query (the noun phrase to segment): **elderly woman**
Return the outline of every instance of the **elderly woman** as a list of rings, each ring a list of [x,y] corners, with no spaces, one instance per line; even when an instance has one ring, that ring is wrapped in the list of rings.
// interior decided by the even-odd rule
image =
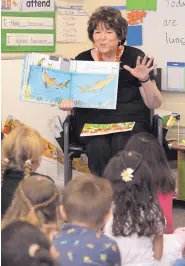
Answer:
[[[89,168],[94,175],[102,176],[104,169],[111,157],[119,151],[124,149],[126,143],[130,136],[137,132],[149,132],[149,127],[148,120],[150,109],[158,108],[162,102],[162,96],[156,85],[153,70],[157,67],[153,63],[153,58],[148,59],[142,51],[136,48],[124,45],[126,39],[128,27],[127,21],[123,18],[120,11],[111,7],[99,7],[91,16],[88,23],[88,35],[93,44],[94,48],[81,53],[75,58],[76,60],[97,61],[120,62],[120,68],[117,101],[117,106],[115,110],[86,109],[80,108],[76,108],[76,133],[79,137],[85,123],[94,124],[108,124],[128,122],[136,122],[132,131],[115,133],[106,135],[86,137],[80,137],[81,144],[85,145],[87,151]],[[69,111],[73,108],[71,100],[63,100],[60,105],[60,109]]]

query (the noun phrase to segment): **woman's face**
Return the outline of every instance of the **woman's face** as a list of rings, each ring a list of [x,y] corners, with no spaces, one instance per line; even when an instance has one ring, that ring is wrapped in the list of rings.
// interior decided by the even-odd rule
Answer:
[[[103,23],[99,23],[97,27],[94,31],[93,36],[94,44],[95,46],[98,50],[100,52],[103,54],[104,54],[117,50],[118,45],[119,41],[119,40],[116,33],[113,29],[106,27],[105,26]]]

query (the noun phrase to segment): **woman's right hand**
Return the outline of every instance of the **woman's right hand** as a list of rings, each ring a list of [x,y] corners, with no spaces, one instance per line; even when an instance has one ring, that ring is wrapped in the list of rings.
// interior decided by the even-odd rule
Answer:
[[[73,104],[72,100],[62,100],[60,104],[59,105],[59,109],[63,110],[64,111],[71,111],[73,108]]]

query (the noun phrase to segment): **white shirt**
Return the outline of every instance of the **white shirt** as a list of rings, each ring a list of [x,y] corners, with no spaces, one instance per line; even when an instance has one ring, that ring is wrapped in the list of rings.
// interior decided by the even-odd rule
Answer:
[[[140,237],[136,234],[134,234],[128,237],[120,236],[113,236],[112,232],[113,216],[110,216],[104,228],[104,234],[109,237],[113,239],[117,242],[120,252],[121,258],[121,262],[122,266],[173,266],[176,259],[182,258],[182,252],[185,246],[185,228],[173,233],[168,235],[164,234],[163,243],[163,255],[160,261],[156,261],[154,257],[153,246],[153,238],[145,237],[144,236]]]
[[[148,237],[144,237],[144,236],[140,237],[136,234],[134,234],[128,237],[118,236],[113,236],[112,232],[113,216],[111,216],[107,222],[104,228],[104,234],[113,239],[116,241],[120,250],[122,265],[127,266],[131,266],[129,265],[136,266],[151,266],[155,265],[156,262],[154,258],[152,239]]]

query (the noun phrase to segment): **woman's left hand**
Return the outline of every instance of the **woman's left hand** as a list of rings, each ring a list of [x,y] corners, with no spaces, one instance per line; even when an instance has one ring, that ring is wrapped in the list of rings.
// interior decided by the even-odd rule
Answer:
[[[134,68],[129,67],[128,65],[124,65],[123,68],[130,72],[133,76],[137,78],[141,81],[144,81],[148,79],[149,74],[152,70],[156,69],[157,65],[151,65],[154,59],[153,57],[147,62],[147,56],[145,56],[141,63],[141,57],[139,56],[138,55],[136,63],[136,67]]]

